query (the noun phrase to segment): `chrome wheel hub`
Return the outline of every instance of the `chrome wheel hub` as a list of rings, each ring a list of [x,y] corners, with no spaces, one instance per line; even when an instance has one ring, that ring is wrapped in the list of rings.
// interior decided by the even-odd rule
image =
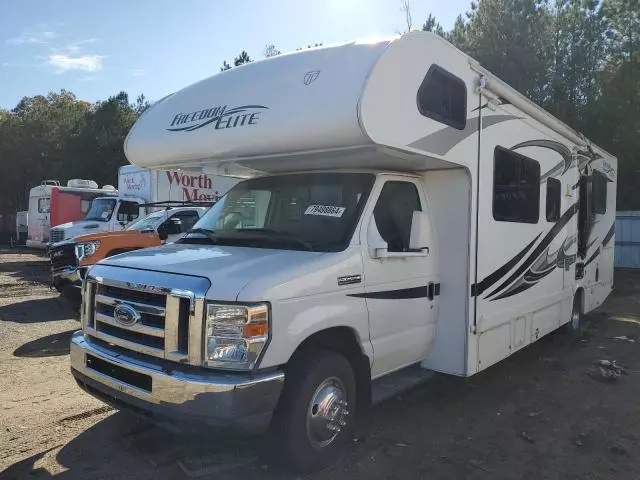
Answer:
[[[320,384],[313,395],[307,411],[307,436],[314,448],[319,449],[325,447],[333,442],[347,422],[346,418],[349,414],[345,387],[338,378],[332,377],[327,379]]]

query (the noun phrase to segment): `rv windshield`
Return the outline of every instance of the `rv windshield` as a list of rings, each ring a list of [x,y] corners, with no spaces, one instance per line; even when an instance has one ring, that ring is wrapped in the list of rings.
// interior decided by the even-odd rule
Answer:
[[[217,202],[195,225],[191,233],[182,239],[180,243],[193,243],[212,242],[218,244],[283,249],[318,251],[341,251],[347,246],[375,179],[373,174],[343,173],[316,173],[312,174],[291,174],[251,179],[239,183]]]
[[[93,200],[89,209],[84,219],[88,221],[97,221],[108,222],[112,215],[116,205],[117,199],[99,198]]]
[[[153,230],[155,226],[156,226],[160,219],[164,218],[167,214],[163,211],[160,211],[149,214],[148,216],[144,217],[129,224],[125,229],[126,230],[134,231],[133,230],[141,231],[149,229]]]

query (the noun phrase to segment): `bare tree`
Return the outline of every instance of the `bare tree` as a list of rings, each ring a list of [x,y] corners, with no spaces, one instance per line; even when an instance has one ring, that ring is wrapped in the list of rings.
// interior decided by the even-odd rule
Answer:
[[[406,31],[408,32],[412,30],[413,26],[411,10],[411,4],[410,0],[400,0],[400,9],[405,15],[405,20],[407,29]]]
[[[274,44],[269,44],[267,45],[266,45],[263,53],[266,59],[274,56],[280,55],[281,53],[275,46]]]

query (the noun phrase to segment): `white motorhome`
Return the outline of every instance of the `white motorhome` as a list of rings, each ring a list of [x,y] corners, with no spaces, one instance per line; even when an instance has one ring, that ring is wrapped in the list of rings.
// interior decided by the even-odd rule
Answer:
[[[177,204],[183,202],[197,202],[212,203],[238,181],[233,178],[209,175],[199,172],[195,174],[178,169],[172,170],[152,170],[131,165],[119,167],[118,174],[118,186],[119,198],[108,197],[95,199],[83,220],[62,224],[51,230],[51,242],[54,243],[73,238],[79,235],[91,233],[120,231],[129,223],[158,209],[166,207],[165,203],[173,201]],[[162,207],[153,207],[157,203],[163,203]]]
[[[335,457],[381,388],[405,387],[423,368],[460,376],[474,375],[564,325],[577,328],[581,315],[600,305],[612,289],[617,159],[536,106],[440,37],[421,32],[388,39],[355,42],[282,55],[223,72],[157,102],[134,125],[125,143],[127,158],[140,167],[201,169],[215,174],[248,175],[201,218],[192,232],[172,245],[107,258],[87,272],[81,330],[72,337],[71,368],[78,383],[90,393],[123,408],[130,407],[158,422],[196,422],[213,432],[228,429],[235,433],[268,432],[276,437],[274,452],[296,467],[315,467]]]
[[[98,188],[98,184],[92,180],[78,179],[73,179],[68,181],[66,186],[61,186],[58,180],[46,180],[30,190],[27,219],[28,220],[26,245],[35,248],[44,248],[49,244],[52,227],[62,223],[75,221],[84,217],[87,213],[93,200],[97,197],[110,197],[117,196],[117,192],[114,187],[108,185]]]

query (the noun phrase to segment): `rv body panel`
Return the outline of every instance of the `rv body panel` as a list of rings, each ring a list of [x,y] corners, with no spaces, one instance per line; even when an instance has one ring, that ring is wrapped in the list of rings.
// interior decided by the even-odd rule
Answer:
[[[437,35],[413,32],[397,39],[352,43],[277,57],[222,73],[163,99],[146,111],[127,136],[126,153],[131,161],[143,167],[191,169],[202,173],[252,176],[236,186],[202,217],[193,232],[175,244],[105,259],[87,272],[84,295],[93,295],[109,283],[121,289],[166,296],[166,350],[130,342],[126,325],[122,337],[109,334],[116,345],[161,358],[153,365],[176,359],[204,372],[210,367],[234,371],[253,386],[254,373],[278,373],[272,385],[278,399],[281,381],[304,362],[329,349],[349,361],[365,399],[372,380],[412,365],[461,376],[473,376],[572,320],[575,304],[584,313],[600,305],[612,289],[617,160],[523,97]],[[81,362],[83,351],[95,356],[94,337],[104,340],[100,318],[92,317],[101,299],[86,304],[84,333],[72,341],[72,367],[78,379],[93,378],[91,386],[108,395],[135,394],[131,387],[102,382]],[[172,349],[184,298],[190,299],[188,354]],[[313,400],[285,387],[287,401],[313,406]],[[151,403],[176,402],[168,390],[151,392]],[[261,330],[235,326],[252,324],[255,313]],[[229,328],[236,311],[248,312]],[[235,403],[221,410],[237,414]],[[345,232],[340,242],[331,235]],[[262,404],[270,413],[276,406]]]

